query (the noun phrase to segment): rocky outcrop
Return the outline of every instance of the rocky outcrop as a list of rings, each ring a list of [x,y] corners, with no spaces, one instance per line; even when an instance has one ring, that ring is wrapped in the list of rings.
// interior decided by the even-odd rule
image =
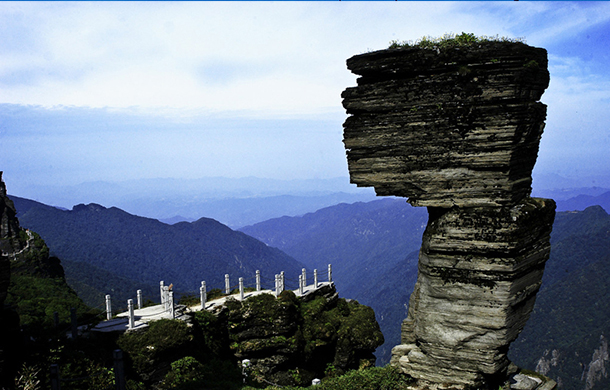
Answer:
[[[11,258],[15,258],[15,253],[19,253],[25,248],[26,244],[23,239],[22,230],[16,217],[16,211],[12,201],[8,198],[5,184],[2,178],[2,173],[0,170],[0,330],[2,337],[0,340],[0,386],[12,386],[12,378],[17,368],[15,356],[15,352],[21,347],[18,342],[20,340],[19,325],[19,317],[15,311],[4,307],[10,282],[11,270]]]
[[[330,282],[302,296],[297,296],[291,291],[285,290],[278,296],[267,293],[254,294],[241,301],[232,298],[216,306],[217,311],[200,310],[189,313],[190,319],[188,325],[183,321],[165,319],[150,322],[148,327],[120,334],[117,344],[127,354],[135,372],[148,388],[173,388],[172,375],[186,375],[185,371],[172,373],[170,369],[180,359],[188,358],[196,361],[197,375],[223,375],[218,372],[219,365],[243,368],[242,374],[252,383],[287,385],[310,385],[313,379],[342,374],[348,370],[375,365],[374,351],[384,340],[372,309],[355,301],[339,298],[334,285]],[[192,383],[193,388],[218,388],[204,382]]]
[[[503,380],[510,363],[506,355],[509,344],[514,341],[524,326],[534,305],[536,293],[540,287],[544,265],[550,250],[550,229],[553,219],[554,202],[542,199],[526,198],[514,207],[494,207],[436,209],[431,213],[420,254],[418,281],[410,301],[409,314],[403,325],[402,344],[408,345],[408,351],[397,347],[393,354],[394,364],[404,365],[408,373],[417,378],[438,383],[448,382],[465,386],[479,386],[490,377],[498,376],[497,380]]]
[[[378,51],[352,57],[347,62],[348,68],[360,76],[357,86],[343,92],[343,103],[349,116],[344,124],[344,138],[351,181],[360,186],[374,186],[377,194],[407,197],[411,205],[428,207],[429,219],[419,256],[419,275],[409,306],[408,317],[402,322],[402,343],[394,348],[391,363],[418,380],[419,388],[438,387],[457,389],[496,388],[502,383],[507,388],[536,388],[543,381],[519,377],[506,355],[510,344],[521,331],[531,312],[550,250],[550,234],[554,217],[555,203],[551,200],[530,198],[531,176],[546,115],[546,106],[538,101],[549,82],[546,50],[509,42],[477,42],[470,45],[429,48],[408,47]]]
[[[19,239],[21,230],[19,223],[16,217],[16,211],[13,203],[7,195],[6,185],[2,179],[2,171],[0,171],[0,305],[4,303],[9,285],[10,277],[10,260],[9,256],[24,248],[25,243]]]
[[[585,382],[584,390],[590,390],[594,388],[597,383],[608,377],[608,371],[607,367],[610,362],[610,355],[608,351],[608,340],[601,334],[599,348],[594,350],[590,363],[584,367],[584,368],[581,380]]]
[[[219,314],[219,318],[227,320],[231,351],[239,361],[250,360],[249,375],[254,378],[282,385],[301,385],[310,384],[313,379],[335,374],[340,374],[348,370],[375,365],[375,358],[373,352],[384,340],[372,309],[355,301],[339,298],[333,284],[323,287],[301,298],[296,297],[291,291],[283,291],[277,299],[268,293],[249,298],[243,302],[231,301],[226,304],[226,309]]]
[[[21,342],[26,338],[47,340],[53,322],[53,311],[58,311],[61,320],[68,319],[70,307],[77,308],[79,315],[83,315],[89,310],[66,283],[63,268],[58,258],[49,256],[49,248],[38,234],[20,227],[13,202],[7,195],[6,186],[2,180],[2,172],[0,172],[0,301],[0,332],[3,336],[0,340],[0,387],[12,387],[14,383],[14,376],[27,352]],[[22,330],[19,325],[27,325]],[[55,334],[54,328],[50,333]]]

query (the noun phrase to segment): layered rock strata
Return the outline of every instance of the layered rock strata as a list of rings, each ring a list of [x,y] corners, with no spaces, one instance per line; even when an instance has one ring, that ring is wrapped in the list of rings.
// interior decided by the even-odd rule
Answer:
[[[344,138],[351,181],[359,186],[374,186],[377,194],[408,197],[411,204],[418,206],[449,207],[454,206],[511,205],[531,192],[531,176],[546,115],[546,106],[538,101],[549,82],[546,51],[519,43],[489,42],[472,49],[462,48],[439,50],[412,48],[378,51],[352,57],[347,62],[348,69],[359,75],[358,86],[346,89],[342,94],[344,106],[349,116],[344,125]]]
[[[408,316],[402,326],[401,344],[393,350],[393,364],[401,366],[407,373],[416,378],[437,383],[451,383],[466,387],[482,386],[488,382],[504,381],[510,362],[506,356],[510,342],[515,340],[525,324],[534,305],[536,294],[540,286],[544,267],[550,251],[550,230],[554,217],[555,202],[544,199],[524,198],[519,204],[511,207],[476,207],[465,209],[436,209],[431,212],[420,253],[418,281],[411,297]]]
[[[394,348],[391,363],[418,380],[420,388],[431,386],[460,389],[498,387],[514,371],[507,357],[508,348],[523,328],[531,312],[550,250],[550,234],[554,217],[555,203],[551,200],[530,198],[531,176],[546,115],[546,106],[538,101],[549,82],[546,51],[520,43],[486,42],[466,46],[429,49],[412,47],[379,51],[352,57],[347,62],[349,69],[360,76],[357,86],[343,92],[343,103],[350,117],[344,122],[344,138],[351,181],[360,186],[373,186],[378,194],[407,197],[414,206],[428,206],[429,218],[420,252],[418,280],[410,300],[408,316],[402,323],[402,343]]]

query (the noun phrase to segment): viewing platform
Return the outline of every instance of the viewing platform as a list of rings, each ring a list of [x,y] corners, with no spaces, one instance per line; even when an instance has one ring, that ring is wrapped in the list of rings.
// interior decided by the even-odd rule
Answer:
[[[230,294],[230,287],[228,275],[225,275],[225,295],[209,301],[207,299],[207,290],[204,281],[200,289],[200,304],[189,306],[174,303],[173,294],[169,286],[164,286],[163,282],[160,282],[161,304],[146,307],[142,307],[142,299],[140,289],[138,293],[138,308],[134,308],[133,300],[128,300],[128,310],[118,314],[113,318],[110,302],[110,296],[106,295],[107,320],[101,322],[90,330],[96,332],[122,332],[142,329],[148,327],[149,322],[162,319],[176,319],[186,321],[189,313],[200,311],[205,309],[213,313],[218,313],[229,299],[238,301],[242,301],[251,297],[262,294],[271,294],[277,297],[285,288],[285,278],[283,272],[275,276],[275,289],[261,289],[260,272],[256,272],[256,289],[252,291],[245,291],[243,278],[239,278],[239,289],[237,293]],[[293,291],[297,297],[303,297],[324,287],[333,285],[331,264],[328,265],[328,280],[323,282],[318,281],[318,272],[314,270],[313,284],[306,285],[306,273],[305,268],[299,278],[299,287]]]

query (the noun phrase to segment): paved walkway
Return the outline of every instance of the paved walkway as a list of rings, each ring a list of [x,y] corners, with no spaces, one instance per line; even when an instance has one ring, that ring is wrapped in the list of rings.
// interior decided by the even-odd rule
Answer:
[[[136,330],[148,327],[148,322],[161,319],[167,319],[171,318],[169,310],[165,310],[165,304],[156,305],[134,310],[134,327],[129,330],[129,312],[118,313],[114,319],[101,322],[90,330],[100,332],[106,332]],[[205,309],[216,313],[225,303],[228,298],[239,300],[241,294],[237,293],[206,302]],[[175,318],[184,320],[188,319],[186,313],[199,311],[203,309],[199,304],[194,306],[188,307],[181,305],[176,305],[174,309]],[[304,287],[302,297],[324,286],[331,284],[333,282],[319,282],[317,288],[312,284]],[[244,293],[244,299],[257,295],[266,293],[275,295],[274,290],[263,290],[259,291],[253,291]],[[301,296],[298,289],[293,291],[297,296]]]

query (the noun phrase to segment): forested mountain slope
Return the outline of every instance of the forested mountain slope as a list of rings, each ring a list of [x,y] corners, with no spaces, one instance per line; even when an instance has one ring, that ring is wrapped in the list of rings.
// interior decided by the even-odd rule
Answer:
[[[242,229],[271,245],[277,246],[305,264],[320,267],[326,259],[333,259],[335,278],[345,296],[356,299],[374,309],[387,342],[377,350],[378,364],[388,362],[391,348],[399,342],[401,321],[405,318],[408,301],[416,280],[417,256],[427,217],[425,209],[410,207],[401,199],[386,199],[363,204],[339,205],[300,217],[275,219]],[[559,212],[554,223],[551,256],[547,263],[542,287],[532,316],[521,336],[514,342],[510,357],[525,368],[536,369],[543,356],[550,362],[552,350],[564,357],[548,370],[548,376],[564,381],[566,389],[584,389],[587,375],[593,378],[596,365],[592,363],[594,351],[602,347],[601,335],[610,336],[610,308],[608,304],[610,272],[610,217],[599,205],[577,212]],[[590,389],[602,389],[605,382],[596,382]],[[610,367],[606,357],[605,368]]]
[[[285,217],[274,219],[240,229],[241,231],[283,251],[311,268],[324,269],[330,262],[333,266],[333,277],[339,290],[345,297],[351,297],[377,277],[383,274],[404,259],[407,254],[419,249],[423,232],[427,221],[427,213],[425,209],[412,207],[403,199],[386,198],[365,203],[340,204],[319,210],[300,217]]]
[[[599,206],[593,206],[579,212],[561,212],[557,214],[551,239],[552,245],[551,257],[546,266],[542,287],[537,297],[536,306],[523,332],[512,346],[510,355],[514,361],[524,367],[537,370],[557,380],[564,389],[607,389],[610,385],[608,375],[601,375],[610,368],[607,345],[607,339],[610,335],[610,283],[610,216]]]
[[[281,252],[209,219],[169,226],[153,220],[133,216],[115,208],[107,209],[97,205],[77,206],[70,212],[47,207],[36,207],[24,200],[14,199],[24,225],[42,233],[54,253],[65,259],[68,281],[71,267],[77,279],[91,272],[92,264],[125,278],[142,282],[150,279],[153,289],[161,279],[179,286],[189,280],[196,286],[202,278],[220,284],[225,273],[245,271],[241,274],[248,277],[250,263],[262,270],[273,268],[298,273],[301,265]],[[400,323],[406,315],[407,303],[417,276],[417,256],[427,218],[426,209],[410,207],[404,200],[389,198],[366,203],[341,204],[299,217],[282,217],[247,227],[243,231],[283,250],[311,269],[325,270],[327,263],[333,263],[333,277],[343,296],[356,299],[374,309],[387,342],[377,350],[378,365],[389,361],[389,350],[399,342]],[[602,374],[609,369],[607,342],[610,332],[609,280],[610,276],[610,216],[598,205],[582,211],[557,213],[551,240],[552,249],[535,309],[524,331],[511,347],[510,357],[523,368],[536,369],[559,381],[565,389],[598,390],[608,388],[608,379]],[[77,261],[90,263],[74,265]]]
[[[22,225],[37,232],[44,238],[52,253],[65,261],[67,278],[71,280],[74,273],[79,272],[72,264],[82,262],[135,282],[143,287],[158,286],[161,279],[167,284],[173,283],[178,291],[198,291],[201,281],[206,280],[208,288],[224,286],[224,274],[230,274],[232,286],[236,284],[239,277],[253,278],[256,270],[260,270],[263,276],[272,279],[274,274],[284,270],[287,275],[299,275],[302,266],[289,256],[243,233],[234,231],[214,220],[203,218],[192,223],[183,222],[173,225],[168,225],[152,219],[135,216],[116,208],[107,208],[94,204],[74,206],[73,210],[61,210],[12,196]],[[99,282],[95,289],[103,291],[106,281],[97,278]]]
[[[354,299],[373,308],[385,338],[385,343],[377,349],[378,364],[388,363],[391,348],[398,343],[400,335],[400,323],[406,316],[407,303],[417,277],[417,257],[427,219],[427,209],[411,207],[404,199],[387,198],[365,203],[341,204],[299,217],[285,217],[271,220],[241,229],[247,233],[270,245],[275,246],[312,268],[323,268],[328,263],[333,263],[333,277],[343,296]]]

